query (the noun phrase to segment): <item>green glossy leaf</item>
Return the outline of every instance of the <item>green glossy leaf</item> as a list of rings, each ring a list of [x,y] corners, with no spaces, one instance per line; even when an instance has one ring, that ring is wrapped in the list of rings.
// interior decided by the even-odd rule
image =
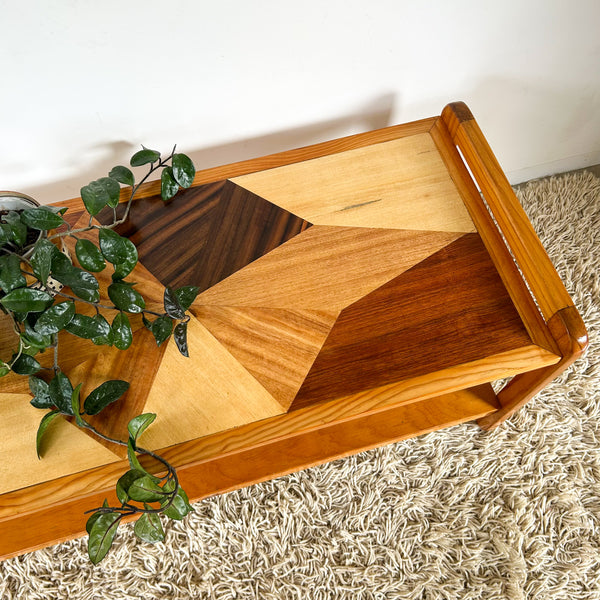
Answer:
[[[84,410],[87,415],[95,415],[102,411],[105,407],[119,399],[129,389],[129,383],[122,380],[110,380],[103,383],[92,391],[85,400],[84,405]]]
[[[57,248],[47,238],[41,238],[36,243],[30,260],[32,264],[34,274],[43,285],[46,285],[51,269],[52,260],[55,252],[57,252]]]
[[[21,334],[21,340],[26,348],[33,348],[39,351],[49,347],[53,343],[50,335],[44,335],[40,334],[34,330],[30,323],[26,321],[25,324],[25,332]]]
[[[91,527],[88,543],[88,554],[92,563],[97,564],[104,558],[110,549],[121,519],[121,514],[113,512],[101,514],[96,518]]]
[[[186,155],[181,153],[173,154],[172,163],[173,177],[180,186],[184,188],[188,188],[192,185],[196,171],[192,160]]]
[[[110,197],[107,191],[103,185],[97,181],[93,181],[81,188],[80,192],[82,200],[87,211],[90,215],[94,216],[97,214],[108,204]]]
[[[105,268],[106,264],[103,256],[100,250],[92,241],[85,239],[79,239],[76,244],[75,249],[76,256],[81,266],[88,271],[99,272]]]
[[[40,460],[43,454],[42,449],[42,440],[45,433],[53,419],[59,414],[59,410],[53,410],[43,416],[39,425],[36,436],[36,450],[38,458]]]
[[[112,346],[114,343],[114,333],[111,326],[108,334],[105,336],[101,336],[92,338],[93,344],[97,345],[101,345]]]
[[[156,162],[160,159],[160,153],[154,150],[144,148],[137,152],[132,156],[130,160],[130,164],[132,167],[136,167]]]
[[[34,357],[27,354],[22,353],[12,364],[12,370],[16,373],[20,375],[32,375],[36,373],[41,369],[41,365]]]
[[[177,299],[179,304],[184,311],[188,310],[189,308],[196,298],[199,292],[200,288],[195,286],[184,286],[173,291]]]
[[[68,210],[68,207],[61,207],[50,205],[46,205],[45,208],[55,213],[60,215],[64,215]]]
[[[5,376],[8,375],[11,371],[10,367],[5,363],[0,363],[0,378]]]
[[[50,307],[40,315],[34,327],[35,331],[42,336],[47,336],[58,332],[66,327],[75,314],[75,304],[71,301],[57,303]]]
[[[182,520],[189,512],[193,512],[193,509],[189,503],[188,497],[182,488],[178,487],[177,493],[174,498],[173,501],[169,507],[162,512],[170,518],[177,520]]]
[[[85,423],[80,415],[80,394],[81,388],[83,384],[79,383],[74,389],[71,395],[71,408],[72,412],[75,416],[76,424],[79,426],[84,427]]]
[[[141,464],[137,456],[134,442],[132,438],[130,437],[127,444],[127,453],[128,459],[131,469],[141,471],[147,476],[151,478],[155,483],[160,483],[161,479],[150,474]]]
[[[138,262],[138,254],[136,246],[130,240],[119,235],[115,232],[109,229],[101,229],[99,235],[100,250],[105,258],[114,265],[115,269],[113,279],[121,279],[127,276],[131,272]]]
[[[173,172],[170,167],[166,167],[163,171],[161,175],[161,197],[164,202],[174,197],[177,193],[179,189],[179,184],[175,180],[173,176]]]
[[[123,184],[129,186],[133,186],[135,182],[134,176],[130,169],[124,166],[114,166],[109,173],[109,177],[110,177]]]
[[[134,532],[140,540],[150,543],[155,543],[164,541],[165,535],[158,513],[144,513],[136,522],[134,526]]]
[[[132,469],[119,478],[116,485],[116,493],[119,500],[123,505],[128,502],[130,498],[128,491],[133,482],[147,475],[143,470]]]
[[[131,313],[140,313],[145,307],[145,302],[141,294],[134,289],[128,284],[120,282],[114,282],[108,288],[108,293],[109,297],[116,307],[120,310]]]
[[[24,210],[21,214],[21,222],[31,229],[44,230],[48,230],[57,228],[64,224],[65,222],[61,215],[56,213],[44,206],[42,206]]]
[[[133,337],[132,331],[129,319],[124,313],[119,313],[113,318],[112,328],[113,342],[114,346],[120,350],[126,350],[131,345]]]
[[[21,263],[19,257],[11,254],[12,255],[4,255],[0,256],[0,289],[6,293],[18,288],[25,287],[27,284],[25,277],[21,272]]]
[[[73,266],[65,255],[56,250],[52,258],[51,273],[53,277],[64,285],[70,287],[73,293],[84,300],[95,302],[99,300],[100,295],[98,282],[94,275],[82,269]]]
[[[5,224],[4,223],[0,223],[0,247],[2,247],[8,244],[10,240],[10,231],[9,227]]]
[[[4,218],[5,223],[3,229],[8,240],[18,247],[21,247],[25,245],[27,237],[27,227],[20,219],[20,214],[14,210],[5,215]]]
[[[188,357],[189,356],[187,340],[187,323],[179,323],[175,326],[174,333],[174,337],[175,341],[180,353],[184,356]]]
[[[97,180],[100,185],[105,189],[108,196],[107,205],[113,208],[117,206],[119,202],[120,194],[120,187],[119,183],[116,179],[109,177],[104,177]]]
[[[155,339],[158,346],[168,339],[172,332],[173,328],[173,322],[171,318],[167,316],[161,316],[156,319],[151,325],[150,329]]]
[[[74,416],[72,410],[71,397],[73,393],[73,388],[71,383],[66,375],[59,371],[49,383],[48,392],[54,406],[58,408],[61,413]]]
[[[135,442],[139,437],[156,418],[157,415],[153,413],[145,413],[132,418],[128,424],[128,430],[131,437]]]
[[[101,515],[106,513],[100,512],[102,511],[98,511],[91,514],[86,523],[86,530],[88,534],[88,536],[91,532],[93,525]]]
[[[34,398],[29,402],[36,408],[42,409],[45,408],[52,408],[54,405],[50,397],[48,383],[38,377],[30,376],[29,379],[29,388]]]
[[[164,305],[165,311],[167,315],[174,319],[183,319],[185,316],[185,310],[182,308],[176,295],[172,288],[166,286],[164,293]]]
[[[55,246],[52,244],[52,251],[51,270],[53,274],[57,274],[69,272],[73,267],[73,265],[69,258]]]
[[[105,319],[99,319],[85,315],[75,314],[65,328],[70,334],[86,339],[91,339],[108,335],[110,331],[110,327]]]
[[[44,310],[53,303],[53,299],[50,295],[43,291],[29,288],[17,288],[2,298],[0,302],[7,310],[20,313],[39,312]]]
[[[128,493],[131,499],[140,502],[156,502],[164,499],[165,493],[155,481],[155,478],[146,475],[143,477],[135,480],[129,488]]]

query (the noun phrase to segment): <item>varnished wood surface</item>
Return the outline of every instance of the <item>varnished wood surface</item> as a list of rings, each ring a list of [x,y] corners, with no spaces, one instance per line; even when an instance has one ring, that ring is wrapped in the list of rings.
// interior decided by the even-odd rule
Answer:
[[[365,228],[359,227],[335,227],[314,225],[288,242],[200,294],[195,303],[200,305],[239,306],[339,311],[460,237],[460,233]]]
[[[198,173],[193,188],[166,210],[152,195],[159,191],[156,183],[143,186],[140,219],[123,232],[144,247],[139,274],[160,311],[162,283],[195,285],[204,276],[206,288],[192,308],[190,359],[182,358],[171,343],[152,364],[143,410],[157,412],[160,418],[144,435],[144,446],[163,450],[165,457],[178,467],[193,500],[385,442],[475,418],[487,427],[512,411],[567,360],[558,325],[551,330],[540,317],[455,147],[465,145],[467,161],[482,148],[484,164],[489,158],[476,130],[463,131],[470,115],[455,108],[444,116]],[[112,454],[89,466],[39,479],[44,482],[0,495],[0,547],[5,555],[82,534],[84,521],[73,524],[66,511],[98,504],[126,466]],[[457,253],[460,275],[443,274],[442,260],[430,275],[431,263],[480,235],[483,245]],[[272,236],[253,236],[251,215],[233,218],[251,206],[281,226]],[[515,385],[502,394],[502,407],[487,387],[473,394],[460,389],[515,375]],[[488,172],[485,189],[504,207],[504,188]],[[48,496],[55,498],[63,518],[44,526]],[[85,371],[97,356],[73,353],[72,372]],[[408,292],[428,311],[406,311],[397,297]],[[349,373],[322,367],[335,354],[357,371]],[[505,208],[518,224],[497,219],[520,233],[528,228],[518,223],[525,215]],[[198,251],[209,247],[209,269],[199,268]],[[549,304],[559,306],[562,295],[551,292]],[[298,390],[309,400],[294,405]],[[19,535],[25,523],[39,529]],[[447,304],[439,286],[452,290]],[[478,295],[473,272],[482,276]],[[370,386],[361,369],[372,369]],[[446,329],[436,329],[435,311]],[[172,232],[159,239],[164,224]],[[238,235],[248,247],[235,247]],[[135,364],[124,370],[138,373]],[[426,361],[428,343],[432,360]]]
[[[457,149],[452,140],[444,120],[439,118],[432,130],[431,134],[446,165],[480,234],[491,259],[511,298],[532,340],[537,344],[553,352],[558,353],[556,344],[516,265],[512,256],[505,244],[501,233],[496,226],[486,206],[481,200],[481,196],[459,155]]]
[[[277,247],[309,227],[309,223],[276,205],[229,181],[222,181],[185,190],[166,203],[159,197],[144,198],[137,202],[127,222],[116,230],[136,243],[141,263],[166,286],[194,285],[205,290]],[[112,211],[100,215],[101,222],[112,221]]]
[[[192,463],[179,469],[180,480],[193,502],[216,493],[221,493],[385,444],[413,436],[416,431],[427,432],[481,417],[497,409],[497,402],[490,385],[440,398],[436,398],[378,413],[360,416],[357,420],[334,423],[328,427],[301,432],[296,436],[272,440],[266,444],[223,455],[216,460]],[[0,560],[12,556],[85,534],[86,516],[82,514],[92,505],[101,505],[106,493],[89,493],[85,498],[75,497],[55,506],[42,508],[31,514],[22,513],[9,521],[0,521]],[[122,463],[123,471],[128,467]]]
[[[511,187],[507,179],[477,123],[464,103],[456,103],[446,107],[442,114],[454,141],[460,149],[476,179],[517,260],[539,303],[544,317],[548,320],[558,311],[572,305],[572,301]]]
[[[424,133],[371,146],[255,173],[233,179],[238,184],[317,225],[427,230],[457,232],[473,232],[475,228],[453,183],[430,135]]]
[[[438,117],[432,117],[412,122],[383,128],[367,132],[356,134],[303,147],[225,165],[197,171],[194,179],[193,187],[216,182],[282,166],[288,165],[369,146],[406,137],[429,132]],[[160,181],[151,181],[141,185],[136,195],[137,199],[160,195]],[[62,206],[78,207],[81,202],[81,198],[75,198],[58,204]],[[126,202],[130,196],[130,188],[126,187],[121,190],[120,202]]]
[[[198,305],[193,308],[193,313],[212,334],[255,378],[286,410],[290,407],[338,316],[337,310],[332,312],[313,310],[219,306],[214,305]]]
[[[36,452],[36,434],[43,412],[30,405],[31,396],[26,390],[23,394],[0,393],[0,410],[2,414],[0,421],[0,436],[3,458],[0,462],[0,507],[5,506],[5,501],[3,494],[52,480],[119,460],[118,456],[93,440],[78,428],[58,416],[50,425],[45,442],[43,446],[44,456],[43,460],[38,460]],[[42,492],[39,499],[47,503],[47,498]],[[50,439],[60,440],[59,444],[50,444]],[[0,539],[3,533],[0,523]]]
[[[295,399],[293,407],[346,395],[377,386],[434,372],[451,366],[463,364],[492,354],[527,346],[531,341],[478,235],[467,234],[348,307],[342,311]]]
[[[521,374],[515,377],[499,392],[498,399],[501,404],[501,409],[479,420],[480,426],[485,429],[491,429],[496,427],[503,421],[509,417],[571,365],[586,352],[589,342],[588,335],[580,316],[574,307],[567,307],[557,312],[549,322],[550,329],[553,333],[562,354],[561,361],[551,366]]]

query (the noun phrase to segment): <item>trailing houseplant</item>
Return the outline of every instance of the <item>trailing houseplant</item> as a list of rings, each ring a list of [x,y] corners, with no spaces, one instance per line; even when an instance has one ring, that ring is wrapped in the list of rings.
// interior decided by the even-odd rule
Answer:
[[[142,147],[130,160],[131,167],[148,167],[146,174],[137,183],[132,171],[126,166],[115,166],[107,175],[81,188],[81,197],[89,218],[84,226],[76,228],[64,217],[68,209],[28,204],[22,207],[0,209],[0,308],[11,321],[15,336],[15,347],[10,357],[0,357],[0,378],[12,372],[29,378],[33,406],[44,411],[36,437],[37,456],[42,457],[48,425],[59,415],[66,417],[79,427],[104,440],[126,447],[130,469],[116,482],[116,492],[120,505],[110,507],[106,499],[103,506],[92,509],[86,527],[89,534],[88,553],[92,562],[97,563],[107,554],[123,517],[139,515],[133,530],[143,541],[156,542],[165,539],[160,516],[181,520],[192,510],[187,497],[179,483],[176,471],[164,458],[138,445],[138,439],[157,416],[152,413],[139,414],[129,421],[127,440],[115,439],[98,430],[89,420],[123,396],[130,383],[119,379],[106,380],[82,398],[83,381],[73,381],[61,370],[59,346],[68,342],[69,335],[84,338],[97,345],[113,346],[126,351],[133,341],[131,319],[140,318],[160,345],[172,336],[180,352],[187,357],[187,311],[199,289],[192,286],[164,290],[164,311],[148,309],[143,294],[129,278],[138,261],[138,253],[135,244],[114,230],[128,219],[139,186],[158,170],[161,174],[161,197],[168,201],[182,188],[191,187],[195,173],[194,165],[187,155],[173,151],[164,158],[157,151]],[[159,462],[162,476],[155,476],[140,464],[139,455],[146,455]],[[111,283],[103,291],[95,274],[111,268]],[[130,186],[123,216],[116,216],[123,186]],[[108,206],[113,218],[103,225],[94,218]],[[67,239],[74,245],[73,259],[65,251]],[[51,353],[51,361],[42,361],[42,353]]]

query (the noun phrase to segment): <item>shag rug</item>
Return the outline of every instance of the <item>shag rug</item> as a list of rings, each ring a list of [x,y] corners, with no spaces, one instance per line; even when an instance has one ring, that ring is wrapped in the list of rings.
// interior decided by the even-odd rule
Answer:
[[[589,328],[591,344],[587,355],[500,428],[487,434],[473,424],[462,425],[335,462],[198,503],[183,523],[169,524],[167,541],[153,546],[137,542],[130,525],[123,527],[109,556],[94,568],[86,557],[86,539],[69,542],[0,563],[0,596],[3,600],[246,599],[498,599],[600,599],[600,355],[598,347],[600,319],[600,180],[590,173],[576,173],[533,181],[516,191]]]

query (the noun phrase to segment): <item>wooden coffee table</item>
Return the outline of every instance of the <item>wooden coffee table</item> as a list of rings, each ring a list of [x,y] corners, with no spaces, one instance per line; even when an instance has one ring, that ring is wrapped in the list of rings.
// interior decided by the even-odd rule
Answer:
[[[150,334],[138,323],[133,350],[124,353],[72,339],[61,363],[74,383],[85,379],[90,389],[107,377],[132,381],[127,396],[95,425],[114,435],[125,436],[123,423],[139,412],[158,412],[157,422],[144,434],[141,445],[158,450],[178,468],[180,480],[193,501],[371,448],[474,419],[485,429],[496,427],[583,353],[588,342],[584,325],[470,111],[462,102],[448,105],[440,116],[197,173],[194,186],[166,205],[158,197],[157,183],[147,184],[123,233],[137,243],[141,260],[133,277],[151,301],[161,307],[163,285],[199,285],[202,291],[193,306],[189,332],[190,359],[182,358],[172,344],[157,348]],[[57,422],[44,460],[36,459],[34,439],[41,413],[30,406],[26,381],[11,376],[1,379],[0,556],[7,557],[85,534],[85,510],[100,505],[105,496],[114,498],[114,482],[128,467],[121,449],[99,443],[66,421]],[[83,215],[80,199],[67,202],[73,224]],[[513,377],[497,395],[491,381]]]

